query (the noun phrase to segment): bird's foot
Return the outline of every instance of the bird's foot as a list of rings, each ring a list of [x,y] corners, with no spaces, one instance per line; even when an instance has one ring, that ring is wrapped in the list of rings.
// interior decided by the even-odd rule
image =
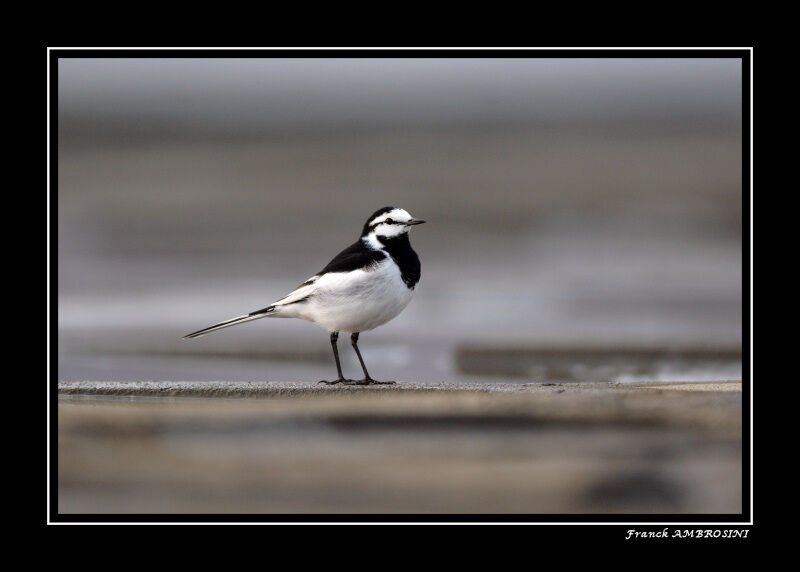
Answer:
[[[330,381],[322,380],[317,383],[328,385],[342,384],[345,385],[356,385],[360,386],[365,385],[392,385],[396,383],[395,381],[378,381],[371,378],[367,378],[360,380],[353,380],[341,378],[336,380]]]
[[[331,381],[322,380],[317,383],[328,385],[343,384],[349,384],[353,383],[353,380],[348,380],[343,378],[339,378],[339,379]]]
[[[371,378],[366,378],[361,380],[356,381],[352,384],[357,385],[392,385],[396,383],[395,381],[378,381]]]

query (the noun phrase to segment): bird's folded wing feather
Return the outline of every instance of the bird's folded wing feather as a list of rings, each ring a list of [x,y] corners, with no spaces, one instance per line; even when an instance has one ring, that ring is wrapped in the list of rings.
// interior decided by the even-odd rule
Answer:
[[[328,263],[325,268],[282,298],[274,303],[274,306],[279,307],[304,301],[320,287],[320,280],[329,286],[332,275],[337,275],[339,279],[343,273],[350,273],[355,270],[363,270],[368,271],[375,268],[378,263],[387,257],[383,252],[366,248],[360,240],[341,252]],[[341,280],[335,280],[332,282],[338,284]],[[353,277],[353,279],[360,279],[360,277]]]
[[[355,270],[369,270],[374,268],[378,263],[386,258],[386,254],[381,251],[368,249],[359,241],[341,252],[329,262],[327,266],[320,271],[317,276],[321,276],[330,273],[334,273],[349,272]]]
[[[282,298],[273,303],[274,306],[282,306],[296,303],[306,298],[312,294],[315,289],[315,284],[318,277],[315,275]]]

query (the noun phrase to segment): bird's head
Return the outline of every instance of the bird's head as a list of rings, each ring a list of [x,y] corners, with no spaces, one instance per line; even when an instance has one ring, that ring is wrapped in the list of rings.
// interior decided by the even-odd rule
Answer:
[[[385,207],[372,214],[365,224],[362,233],[362,237],[372,237],[389,238],[399,237],[408,233],[411,227],[426,222],[423,220],[415,219],[404,209],[392,207]]]

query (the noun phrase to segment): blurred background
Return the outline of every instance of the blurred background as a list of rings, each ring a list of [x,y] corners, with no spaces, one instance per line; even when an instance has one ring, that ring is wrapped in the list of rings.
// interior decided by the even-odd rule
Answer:
[[[740,59],[489,59],[81,59],[58,59],[58,378],[113,383],[60,385],[58,413],[58,511],[64,513],[200,512],[313,513],[742,513],[741,377],[742,311],[742,80]],[[384,391],[285,383],[331,379],[335,373],[327,332],[307,321],[264,319],[188,341],[182,335],[265,306],[310,277],[357,237],[367,216],[390,204],[429,221],[410,233],[423,267],[415,298],[399,318],[361,337],[360,347],[374,377],[404,382]],[[359,364],[347,343],[340,344],[345,376],[360,377]],[[150,380],[203,383],[120,384]],[[213,380],[274,383],[212,384]]]
[[[58,63],[58,311],[60,380],[318,380],[335,374],[327,334],[315,325],[297,320],[261,320],[184,342],[183,334],[267,305],[322,268],[333,255],[356,239],[367,216],[384,205],[400,206],[429,223],[413,230],[411,240],[422,261],[422,279],[411,305],[394,321],[362,336],[361,348],[372,373],[380,379],[457,382],[485,377],[509,381],[707,381],[741,379],[742,229],[741,61],[736,59],[60,59]],[[349,347],[342,352],[346,376],[356,376],[359,366]]]

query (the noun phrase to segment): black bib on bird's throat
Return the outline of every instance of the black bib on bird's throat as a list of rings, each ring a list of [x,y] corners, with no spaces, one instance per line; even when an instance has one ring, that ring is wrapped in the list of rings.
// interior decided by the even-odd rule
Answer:
[[[407,232],[398,236],[392,237],[377,236],[377,238],[384,246],[385,250],[392,258],[398,266],[400,270],[402,279],[409,289],[413,289],[420,279],[421,275],[421,267],[419,259],[416,253],[411,246]]]

